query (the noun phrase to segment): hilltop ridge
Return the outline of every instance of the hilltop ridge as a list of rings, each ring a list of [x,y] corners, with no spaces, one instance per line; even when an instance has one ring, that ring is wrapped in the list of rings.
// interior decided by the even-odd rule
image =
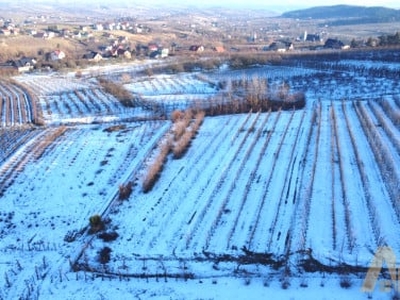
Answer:
[[[337,25],[344,24],[342,25],[355,24],[378,23],[395,22],[400,21],[400,10],[379,6],[369,7],[365,6],[343,5],[335,5],[333,6],[319,6],[305,9],[290,11],[284,13],[280,16],[284,18],[309,19],[331,19],[335,20],[333,24]]]

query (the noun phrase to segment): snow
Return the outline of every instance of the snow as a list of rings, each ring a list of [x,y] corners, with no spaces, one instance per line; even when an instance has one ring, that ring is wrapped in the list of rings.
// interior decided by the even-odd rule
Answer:
[[[286,78],[293,89],[305,85],[308,102],[304,110],[206,117],[185,156],[178,160],[169,155],[152,192],[143,193],[141,184],[146,167],[152,163],[161,142],[172,128],[169,120],[138,121],[139,117],[151,117],[151,111],[143,108],[124,108],[116,99],[102,91],[94,82],[69,76],[26,75],[16,78],[38,93],[46,126],[38,132],[27,134],[27,139],[0,166],[1,199],[0,218],[1,253],[0,272],[3,276],[0,291],[1,299],[117,299],[125,297],[152,299],[241,299],[269,297],[291,299],[364,299],[369,296],[361,292],[364,272],[307,272],[300,263],[311,258],[332,269],[343,266],[368,268],[376,248],[384,243],[392,247],[399,258],[399,216],[385,180],[362,126],[353,101],[365,90],[372,101],[396,86],[392,78],[363,78],[362,74],[354,73],[355,83],[347,84],[350,71],[340,75],[326,70],[325,77],[316,76],[322,71],[308,68],[267,66],[244,71],[224,70],[202,76],[190,74],[165,75],[137,78],[124,86],[150,103],[180,103],[187,106],[192,100],[205,101],[220,92],[213,83],[241,76],[266,76],[274,83]],[[361,102],[367,113],[376,123],[375,110],[381,113],[389,129],[378,129],[381,138],[393,154],[392,161],[395,167],[400,166],[400,158],[395,149],[399,131],[382,109],[371,109],[376,105]],[[107,242],[88,232],[89,216],[103,215],[107,232],[118,232],[117,240]],[[118,201],[119,185],[134,182],[133,190],[128,200]],[[110,261],[104,265],[99,262],[99,252],[105,247],[111,248]],[[113,67],[112,76],[141,69],[136,66],[124,66],[119,69]],[[388,295],[375,288],[373,299],[385,299]],[[347,289],[339,285],[347,277],[352,285]],[[392,98],[388,98],[391,108],[399,110]]]

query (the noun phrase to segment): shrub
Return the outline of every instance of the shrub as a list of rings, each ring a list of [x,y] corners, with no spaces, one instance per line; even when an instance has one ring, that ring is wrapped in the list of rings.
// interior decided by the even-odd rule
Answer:
[[[171,114],[171,121],[174,123],[178,121],[178,120],[183,118],[184,113],[182,111],[178,110],[174,110]]]
[[[95,233],[100,231],[104,229],[104,223],[101,216],[97,214],[92,216],[89,219],[90,226],[89,233]]]
[[[98,237],[104,241],[107,242],[113,241],[117,239],[119,235],[117,232],[113,231],[109,232],[104,232],[99,234]]]
[[[112,252],[111,248],[107,247],[102,248],[102,249],[99,254],[99,261],[101,264],[105,264],[109,262],[111,258],[111,257],[110,253]]]
[[[124,200],[128,199],[132,192],[132,188],[133,184],[132,182],[128,182],[127,184],[123,184],[119,186],[119,200]]]
[[[352,282],[350,278],[346,276],[340,279],[340,286],[345,289],[349,289],[352,285]]]
[[[68,68],[72,68],[72,69],[76,68],[77,65],[75,60],[71,59],[67,59],[65,62],[65,66]]]
[[[288,279],[284,279],[281,284],[281,288],[285,290],[289,288],[290,286],[290,281],[289,283]]]

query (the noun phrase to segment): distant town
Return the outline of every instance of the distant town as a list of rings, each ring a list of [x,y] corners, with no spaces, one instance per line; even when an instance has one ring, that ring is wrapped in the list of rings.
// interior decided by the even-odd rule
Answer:
[[[21,73],[36,70],[49,70],[72,69],[95,63],[111,63],[141,59],[163,59],[173,56],[204,56],[225,57],[237,54],[261,54],[265,52],[292,53],[303,51],[336,50],[358,49],[368,47],[396,46],[400,44],[399,32],[382,34],[383,30],[377,29],[380,34],[367,36],[365,32],[349,34],[343,31],[343,26],[330,26],[328,21],[318,21],[310,18],[294,19],[279,17],[263,17],[262,12],[250,12],[248,16],[236,16],[234,11],[228,11],[225,15],[218,10],[209,18],[205,18],[201,10],[191,12],[192,18],[186,18],[179,13],[163,14],[152,17],[145,13],[141,15],[111,18],[112,10],[105,16],[100,15],[86,19],[81,16],[75,20],[63,15],[62,11],[39,15],[19,16],[18,21],[12,18],[0,18],[0,46],[2,50],[0,57],[0,73],[5,74]],[[369,25],[362,24],[367,32]]]

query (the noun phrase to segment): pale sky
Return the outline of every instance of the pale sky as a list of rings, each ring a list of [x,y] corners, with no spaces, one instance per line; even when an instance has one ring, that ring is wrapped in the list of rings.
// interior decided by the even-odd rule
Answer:
[[[129,6],[133,6],[136,4],[140,5],[144,4],[147,6],[154,4],[155,5],[161,4],[188,5],[194,5],[199,6],[203,5],[214,6],[229,6],[227,7],[242,6],[261,7],[276,9],[283,11],[293,10],[301,8],[307,8],[315,6],[323,6],[343,4],[365,6],[383,6],[393,8],[400,9],[400,0],[310,0],[306,1],[292,0],[281,0],[277,1],[267,0],[88,0],[84,1],[78,0],[58,0],[57,2],[71,5],[78,4],[82,5],[83,3],[87,4],[92,3],[98,5],[123,3]],[[50,4],[55,2],[52,0],[0,0],[0,5],[2,1],[4,3],[11,1],[14,3],[48,3]]]
[[[203,4],[219,6],[217,5],[241,5],[239,6],[252,5],[262,6],[269,7],[279,6],[296,7],[305,7],[322,6],[343,4],[365,6],[383,6],[400,9],[400,0],[308,0],[304,1],[294,0],[281,0],[277,1],[267,0],[183,0],[148,0],[144,3],[148,4],[155,3],[171,3],[184,5],[186,4],[199,5]],[[113,2],[137,3],[139,4],[144,2],[137,0],[114,0]],[[104,1],[111,1],[109,0],[98,0],[97,3]]]
[[[368,6],[383,6],[400,9],[400,1],[398,0],[395,1],[391,0],[344,0],[340,1],[334,0],[310,0],[306,1],[286,0],[273,1],[263,0],[204,0],[200,3],[215,4],[235,4],[244,5],[249,4],[261,6],[282,7],[299,7],[306,8],[304,7],[323,6],[343,4],[351,5]],[[199,3],[199,1],[186,0],[185,3]]]

